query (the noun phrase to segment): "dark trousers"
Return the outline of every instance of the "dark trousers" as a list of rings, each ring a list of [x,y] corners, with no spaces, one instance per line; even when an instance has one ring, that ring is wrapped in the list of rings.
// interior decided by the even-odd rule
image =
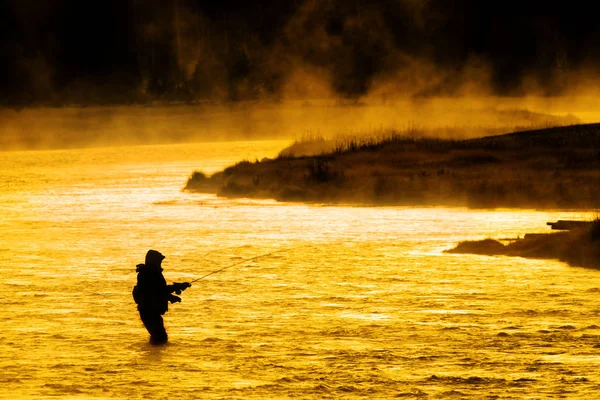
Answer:
[[[168,340],[168,336],[165,329],[162,316],[161,314],[153,311],[139,310],[140,317],[145,327],[150,335],[150,344],[165,344]]]

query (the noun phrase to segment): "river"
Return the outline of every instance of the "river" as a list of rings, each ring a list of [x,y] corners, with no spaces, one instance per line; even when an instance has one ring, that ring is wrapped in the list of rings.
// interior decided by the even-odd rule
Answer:
[[[521,236],[531,232],[548,232],[547,221],[591,216],[588,212],[517,210],[471,210],[460,208],[361,207],[279,203],[271,200],[227,199],[180,191],[194,169],[211,173],[235,162],[274,156],[289,143],[281,140],[0,153],[0,253],[2,260],[0,271],[0,399],[172,399],[479,398],[594,398],[600,391],[600,297],[600,271],[575,268],[556,261],[446,254],[442,252],[462,240]],[[167,281],[191,281],[216,270],[224,269],[194,283],[164,317],[171,341],[165,346],[150,346],[131,296],[136,264],[142,263],[147,249],[157,249],[167,256],[163,263]]]

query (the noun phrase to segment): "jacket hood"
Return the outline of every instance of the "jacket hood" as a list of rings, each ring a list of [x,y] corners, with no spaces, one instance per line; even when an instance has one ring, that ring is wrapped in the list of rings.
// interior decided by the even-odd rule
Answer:
[[[160,266],[162,261],[165,257],[164,255],[159,252],[155,250],[149,250],[146,255],[145,260],[145,264],[148,265],[153,265]]]

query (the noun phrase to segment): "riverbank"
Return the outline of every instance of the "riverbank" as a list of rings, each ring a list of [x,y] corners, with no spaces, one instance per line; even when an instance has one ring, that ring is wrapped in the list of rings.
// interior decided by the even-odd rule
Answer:
[[[555,259],[569,264],[569,265],[589,268],[600,269],[600,219],[596,219],[586,226],[577,227],[571,230],[544,234],[530,234],[506,244],[494,239],[488,239],[477,241],[467,241],[461,242],[454,248],[446,251],[447,253],[474,254],[496,256],[500,255],[542,259]]]
[[[473,208],[482,208],[597,209],[600,204],[600,123],[535,130],[466,140],[438,139],[405,135],[391,130],[377,138],[349,139],[339,142],[330,152],[309,156],[296,156],[284,151],[276,158],[252,162],[243,161],[211,176],[197,171],[189,179],[184,190],[215,193],[227,197],[271,198],[283,201],[321,202],[342,204],[432,206],[465,206]]]

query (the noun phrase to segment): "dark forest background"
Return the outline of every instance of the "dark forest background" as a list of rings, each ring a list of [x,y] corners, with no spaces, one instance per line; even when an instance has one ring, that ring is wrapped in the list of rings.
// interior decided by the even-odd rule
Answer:
[[[399,73],[422,63],[444,72],[442,78],[422,84],[408,95],[418,97],[456,94],[468,65],[484,64],[490,89],[497,96],[516,96],[525,94],[529,87],[523,83],[534,76],[541,95],[558,95],[568,90],[574,74],[582,72],[593,75],[600,73],[600,25],[592,3],[580,2],[481,1],[477,0],[286,0],[223,0],[216,2],[193,0],[3,0],[0,4],[0,104],[7,106],[84,104],[126,104],[162,101],[202,101],[281,100],[283,87],[298,66],[315,70],[327,77],[331,90],[340,98],[357,99],[368,93],[374,82],[413,77]]]

